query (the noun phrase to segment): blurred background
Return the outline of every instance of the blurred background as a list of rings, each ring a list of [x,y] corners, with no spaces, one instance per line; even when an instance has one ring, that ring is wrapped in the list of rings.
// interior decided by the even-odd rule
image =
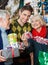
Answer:
[[[0,0],[0,9],[5,9],[9,11],[12,19],[17,19],[18,17],[18,10],[22,7],[27,4],[27,5],[31,5],[34,10],[35,11],[31,14],[33,15],[38,14],[42,15],[44,19],[47,24],[48,27],[48,0]]]

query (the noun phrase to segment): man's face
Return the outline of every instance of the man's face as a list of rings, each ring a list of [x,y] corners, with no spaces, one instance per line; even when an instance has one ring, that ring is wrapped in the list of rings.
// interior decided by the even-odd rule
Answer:
[[[6,15],[6,18],[2,19],[2,27],[6,28],[4,29],[9,29],[10,27],[9,28],[10,24],[10,19],[9,21],[10,16],[8,15]]]
[[[25,24],[28,20],[31,14],[31,12],[27,10],[24,10],[24,11],[20,13],[20,18],[21,22]]]
[[[6,20],[6,24],[4,25],[6,25],[6,29],[9,29],[10,27],[10,16],[7,16]]]

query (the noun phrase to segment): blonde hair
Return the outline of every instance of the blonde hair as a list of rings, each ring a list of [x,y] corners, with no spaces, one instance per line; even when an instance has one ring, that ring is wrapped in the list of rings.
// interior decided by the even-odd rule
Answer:
[[[45,25],[46,25],[46,23],[43,18],[42,16],[37,14],[38,15],[33,15],[31,19],[31,24],[34,18],[34,20],[39,20],[40,21],[42,26]]]

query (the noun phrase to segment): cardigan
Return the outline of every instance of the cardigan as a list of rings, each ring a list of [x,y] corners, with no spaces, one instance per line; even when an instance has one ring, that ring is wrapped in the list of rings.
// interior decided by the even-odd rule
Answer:
[[[30,39],[28,39],[28,44],[31,46],[27,47],[27,53],[29,53],[33,52],[34,54],[34,65],[40,65],[39,59],[39,57],[40,59],[39,54],[43,53],[43,52],[48,53],[48,45],[43,44],[39,44],[41,43],[34,41],[36,40]],[[47,34],[46,38],[48,39],[48,31],[47,29]],[[40,53],[40,52],[41,52],[42,53]],[[41,56],[42,55],[40,55],[40,56]],[[43,63],[43,65],[44,65],[44,64]]]
[[[1,29],[0,31],[0,50],[3,49],[3,41],[1,35]],[[7,35],[12,32],[9,30],[11,29],[7,30],[6,31]],[[4,65],[4,62],[0,62],[0,65]]]

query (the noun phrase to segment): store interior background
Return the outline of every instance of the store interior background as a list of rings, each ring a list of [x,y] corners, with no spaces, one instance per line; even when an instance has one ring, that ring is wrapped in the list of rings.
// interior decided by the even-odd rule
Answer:
[[[11,19],[15,19],[18,18],[18,10],[22,7],[27,4],[29,4],[33,7],[34,11],[32,14],[33,15],[38,14],[42,16],[43,16],[44,19],[47,24],[47,28],[48,26],[48,0],[0,0],[0,9],[5,9],[9,11],[11,15]],[[29,19],[29,21],[30,21],[30,20]]]

